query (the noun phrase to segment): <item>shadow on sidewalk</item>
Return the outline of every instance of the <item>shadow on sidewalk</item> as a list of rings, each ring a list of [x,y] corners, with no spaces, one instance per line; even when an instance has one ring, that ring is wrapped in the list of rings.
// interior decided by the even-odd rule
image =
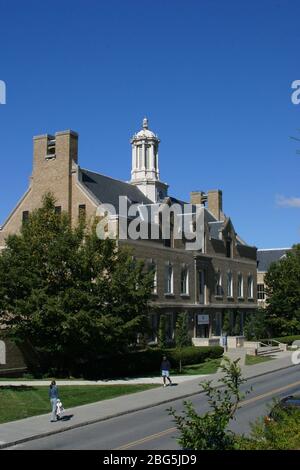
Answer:
[[[72,414],[70,415],[65,415],[59,419],[57,420],[61,422],[62,421],[68,421],[72,419],[74,415]]]

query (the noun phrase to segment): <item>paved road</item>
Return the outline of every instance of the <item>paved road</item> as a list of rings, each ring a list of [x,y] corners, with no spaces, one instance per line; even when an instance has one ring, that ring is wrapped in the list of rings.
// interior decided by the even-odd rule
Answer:
[[[22,450],[31,449],[50,449],[54,450],[65,449],[125,449],[132,450],[137,449],[158,450],[179,449],[176,439],[177,434],[173,423],[166,410],[167,405],[161,405],[115,418],[26,443],[9,448]],[[243,388],[253,387],[253,391],[246,398],[241,409],[237,412],[237,418],[231,427],[234,431],[241,433],[248,433],[250,429],[249,423],[254,421],[258,417],[264,415],[267,410],[267,405],[271,402],[273,397],[285,396],[296,392],[300,393],[300,370],[296,368],[291,368],[249,380]],[[207,401],[204,393],[191,398],[198,412],[205,412],[208,408]],[[183,410],[182,399],[172,402],[172,407],[179,411]]]

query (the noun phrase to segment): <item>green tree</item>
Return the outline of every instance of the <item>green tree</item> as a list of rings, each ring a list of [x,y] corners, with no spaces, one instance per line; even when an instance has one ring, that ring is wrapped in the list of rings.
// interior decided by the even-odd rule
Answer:
[[[300,244],[293,246],[292,250],[286,254],[287,255],[278,262],[272,263],[265,277],[266,289],[266,293],[268,297],[268,303],[266,311],[266,322],[269,329],[273,336],[282,336],[300,334]]]
[[[234,336],[238,336],[241,335],[241,314],[238,310],[235,315],[234,321],[233,334]]]
[[[191,338],[189,332],[188,317],[188,313],[186,312],[181,312],[177,317],[175,333],[175,343],[176,347],[179,351],[179,355],[180,357],[179,362],[179,366],[180,374],[182,371],[182,349],[187,346],[191,346],[192,344]]]
[[[201,385],[206,394],[211,410],[201,415],[197,414],[192,403],[188,401],[184,402],[185,409],[182,415],[177,415],[174,409],[170,407],[169,412],[173,417],[180,434],[179,443],[183,449],[198,450],[221,450],[234,449],[236,444],[236,435],[228,429],[229,422],[233,419],[241,401],[246,395],[240,392],[240,387],[245,380],[242,376],[240,368],[238,364],[239,359],[232,361],[225,357],[223,360],[222,371],[225,373],[219,381],[223,386],[217,388],[213,387],[211,381],[205,383]]]
[[[153,273],[147,274],[142,263],[134,262],[130,253],[124,249],[117,248],[114,240],[101,240],[97,238],[95,227],[89,229],[81,219],[77,227],[72,228],[67,213],[58,214],[55,210],[55,199],[48,193],[44,198],[42,207],[34,211],[23,226],[20,234],[8,236],[5,247],[0,256],[0,319],[12,337],[21,342],[28,341],[39,354],[44,366],[71,371],[78,362],[95,361],[97,356],[112,352],[124,351],[136,342],[137,334],[144,332],[148,322],[148,302],[150,298],[153,281]]]
[[[229,310],[227,310],[223,313],[222,330],[222,334],[227,333],[227,335],[231,335],[232,333],[231,313]]]
[[[266,321],[266,313],[265,309],[260,308],[255,311],[247,313],[245,319],[244,330],[244,334],[248,340],[258,340],[270,337],[270,335]]]
[[[167,346],[166,327],[166,316],[163,314],[161,314],[159,319],[158,336],[158,345],[161,349],[165,349]]]

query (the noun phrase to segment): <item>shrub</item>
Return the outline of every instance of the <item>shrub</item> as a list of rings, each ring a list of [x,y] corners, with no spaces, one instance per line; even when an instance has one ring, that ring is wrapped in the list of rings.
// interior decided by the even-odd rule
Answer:
[[[295,410],[281,411],[280,420],[272,422],[265,426],[263,418],[259,419],[252,427],[251,435],[248,437],[241,436],[237,438],[237,448],[243,450],[296,450],[300,448],[300,411],[296,408]]]
[[[182,365],[187,365],[201,363],[208,359],[215,359],[221,357],[223,353],[223,348],[219,346],[197,347],[192,346],[183,348],[181,350],[173,349],[149,348],[143,351],[136,351],[124,354],[117,354],[100,358],[92,363],[79,364],[81,365],[71,372],[73,376],[79,376],[82,374],[87,378],[99,378],[118,377],[154,374],[158,375],[160,370],[160,366],[163,354],[167,355],[173,369],[179,369],[179,362],[181,356]]]
[[[242,376],[240,366],[238,365],[239,359],[231,361],[225,356],[223,365],[221,367],[225,374],[218,380],[222,387],[213,387],[210,381],[199,385],[206,394],[208,403],[211,407],[206,413],[199,415],[190,401],[184,401],[184,409],[183,413],[177,414],[173,408],[169,408],[169,414],[173,416],[177,428],[180,434],[178,441],[183,449],[196,450],[232,450],[236,448],[236,435],[229,428],[229,424],[234,418],[239,405],[245,394],[240,391],[240,387],[246,381]]]

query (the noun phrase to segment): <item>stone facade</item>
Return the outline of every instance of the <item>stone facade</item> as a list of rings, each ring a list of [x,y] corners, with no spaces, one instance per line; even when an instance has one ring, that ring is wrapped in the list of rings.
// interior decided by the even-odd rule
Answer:
[[[198,251],[186,250],[185,240],[177,240],[171,235],[169,240],[124,240],[119,243],[131,246],[134,256],[150,262],[156,266],[156,287],[151,303],[152,340],[155,341],[160,315],[166,313],[168,320],[168,338],[173,339],[177,313],[184,311],[189,313],[191,335],[196,343],[205,338],[217,342],[222,332],[222,325],[224,314],[229,312],[233,325],[237,316],[241,325],[240,332],[243,332],[243,318],[246,313],[252,313],[257,306],[256,277],[256,248],[248,245],[237,235],[231,220],[223,213],[222,190],[211,190],[206,193],[193,190],[189,203],[203,207],[203,244]],[[73,223],[77,223],[80,211],[84,211],[88,221],[92,221],[99,206],[104,203],[116,204],[117,197],[123,195],[129,201],[148,206],[163,201],[168,204],[177,203],[183,205],[185,201],[179,201],[168,195],[168,185],[159,181],[158,156],[159,139],[148,128],[148,121],[144,121],[142,130],[132,138],[133,147],[131,181],[127,183],[92,172],[81,169],[78,163],[78,133],[71,131],[57,132],[55,136],[45,135],[34,137],[33,170],[28,190],[12,212],[0,230],[0,248],[5,246],[5,239],[9,234],[18,232],[29,213],[41,205],[42,196],[49,191],[55,195],[57,209],[68,212]],[[118,231],[118,213],[115,217],[115,230]]]
[[[258,307],[263,308],[267,307],[267,296],[266,291],[265,276],[271,264],[279,261],[287,255],[285,254],[291,250],[290,248],[275,248],[271,249],[261,249],[257,250],[257,295]]]

